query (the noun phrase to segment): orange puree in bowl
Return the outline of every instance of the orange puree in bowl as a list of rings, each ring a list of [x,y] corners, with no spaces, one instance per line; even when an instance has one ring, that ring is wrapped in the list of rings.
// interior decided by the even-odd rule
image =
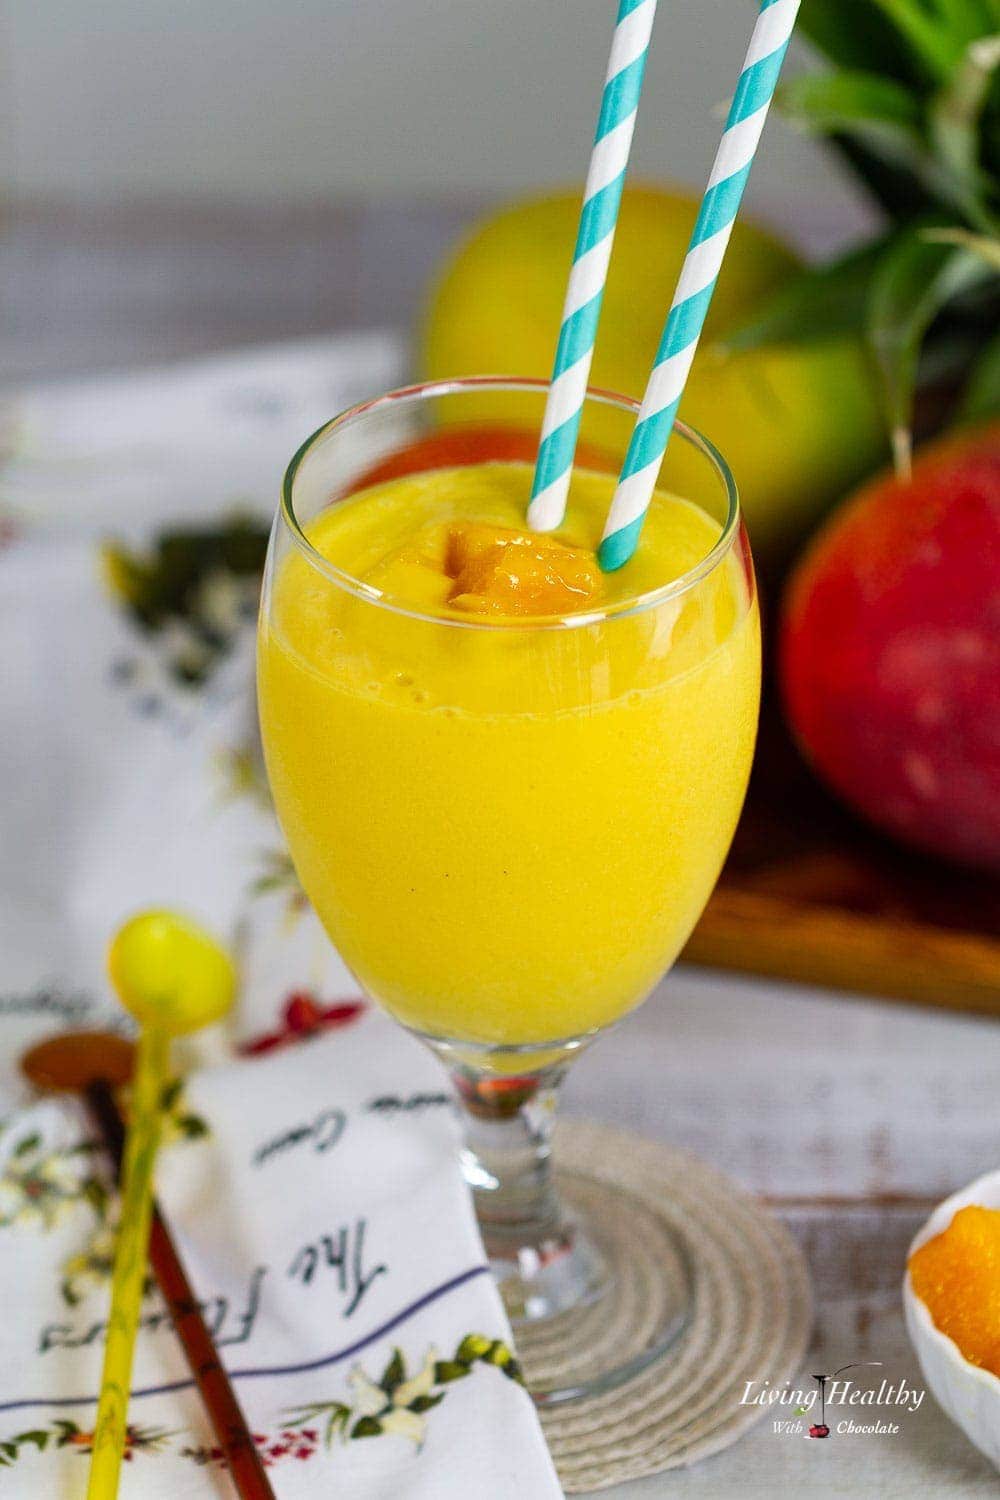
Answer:
[[[913,1289],[927,1307],[937,1328],[954,1341],[967,1361],[1000,1376],[1000,1210],[970,1205],[956,1212],[948,1228],[918,1248],[910,1258],[909,1268]]]

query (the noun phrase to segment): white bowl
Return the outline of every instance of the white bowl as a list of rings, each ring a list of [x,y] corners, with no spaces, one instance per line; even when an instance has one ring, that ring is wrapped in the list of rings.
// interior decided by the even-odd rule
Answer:
[[[966,1360],[956,1344],[936,1327],[924,1302],[915,1294],[908,1270],[902,1286],[907,1329],[928,1386],[941,1406],[978,1449],[1000,1469],[1000,1378]],[[1000,1170],[981,1177],[940,1204],[915,1237],[910,1247],[910,1254],[926,1241],[947,1228],[958,1209],[971,1205],[1000,1209]]]

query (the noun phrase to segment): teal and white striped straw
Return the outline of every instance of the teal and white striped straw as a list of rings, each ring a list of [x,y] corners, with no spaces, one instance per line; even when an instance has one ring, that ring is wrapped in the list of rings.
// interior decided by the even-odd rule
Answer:
[[[635,551],[657,480],[729,241],[799,9],[800,0],[763,0],[723,135],[609,513],[597,559],[603,571],[613,571],[626,563]]]
[[[578,434],[644,74],[657,0],[619,0],[618,12],[565,303],[527,517],[531,530],[548,531],[560,526],[564,516]]]

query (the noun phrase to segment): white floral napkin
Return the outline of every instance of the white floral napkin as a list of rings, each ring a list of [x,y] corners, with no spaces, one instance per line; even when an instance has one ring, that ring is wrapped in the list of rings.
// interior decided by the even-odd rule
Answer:
[[[115,1206],[87,1118],[73,1101],[35,1098],[16,1068],[27,1043],[60,1027],[121,1025],[101,970],[109,930],[140,904],[181,904],[238,944],[246,982],[235,1023],[181,1047],[157,1189],[280,1496],[553,1498],[561,1494],[532,1405],[517,1381],[509,1328],[490,1277],[457,1160],[458,1126],[438,1063],[363,1000],[302,902],[260,787],[251,695],[253,568],[283,463],[301,435],[339,406],[399,377],[396,343],[355,339],[211,361],[189,368],[29,393],[11,403],[19,452],[0,476],[0,502],[12,520],[0,558],[0,624],[8,665],[0,744],[0,1283],[9,1290],[0,1339],[0,1484],[13,1497],[81,1493],[98,1386]],[[234,1493],[155,1286],[149,1288],[137,1351],[129,1446],[121,1494],[150,1500]],[[97,532],[124,540],[99,561]],[[245,521],[221,520],[237,500],[248,508]]]

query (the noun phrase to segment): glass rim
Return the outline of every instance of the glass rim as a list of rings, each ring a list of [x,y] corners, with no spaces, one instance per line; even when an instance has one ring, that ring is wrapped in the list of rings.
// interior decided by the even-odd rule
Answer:
[[[293,543],[310,565],[340,589],[365,602],[410,619],[467,630],[513,630],[575,629],[645,612],[682,595],[712,574],[728,555],[741,529],[742,517],[736,482],[722,454],[705,435],[681,420],[676,420],[673,431],[705,458],[723,484],[728,512],[717,541],[695,565],[667,583],[598,609],[560,615],[473,618],[414,608],[399,602],[330,562],[309,540],[295,512],[294,483],[304,461],[321,441],[362,416],[406,402],[443,397],[484,389],[542,394],[552,383],[545,378],[496,375],[478,375],[426,381],[403,386],[346,408],[311,433],[292,457],[283,476],[278,513]],[[640,401],[603,388],[587,387],[585,402],[610,406],[637,417]]]

